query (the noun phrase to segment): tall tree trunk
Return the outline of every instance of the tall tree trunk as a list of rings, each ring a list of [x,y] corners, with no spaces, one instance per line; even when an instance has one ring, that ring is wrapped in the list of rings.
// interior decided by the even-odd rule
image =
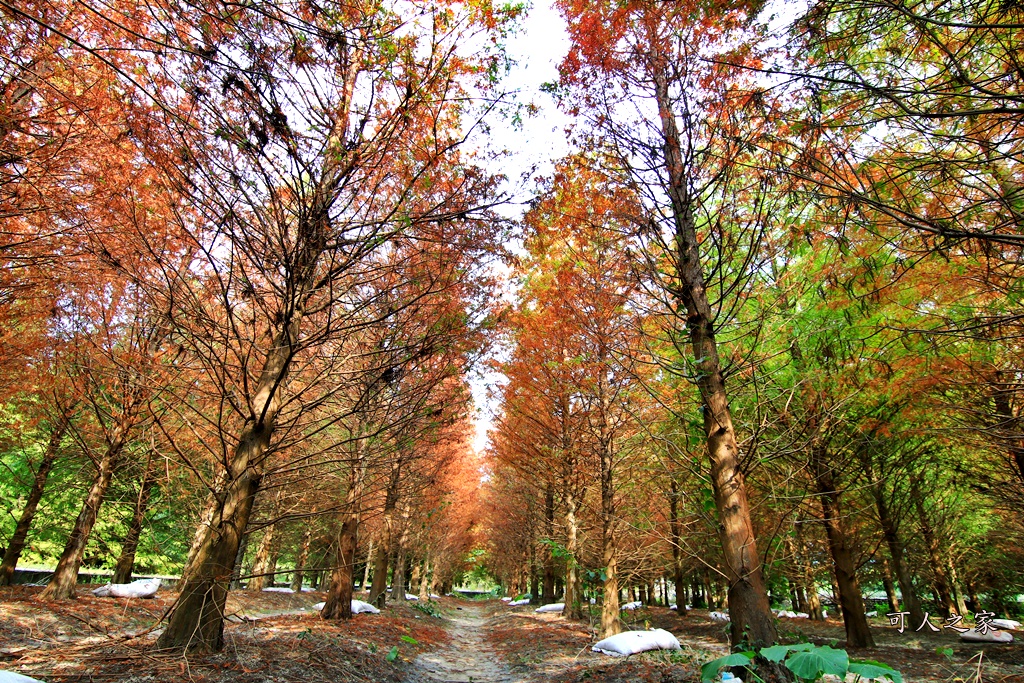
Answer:
[[[384,518],[382,528],[379,535],[373,567],[373,578],[368,601],[382,609],[386,601],[387,577],[393,522],[391,513],[387,513]]]
[[[565,603],[565,609],[564,613],[567,618],[577,620],[582,619],[584,614],[584,598],[578,560],[579,550],[579,531],[577,515],[578,502],[574,493],[570,491],[566,496],[566,510],[565,519],[567,539],[566,544],[567,555],[566,586],[564,599]]]
[[[923,624],[925,615],[913,584],[913,580],[906,562],[904,561],[905,549],[900,539],[896,525],[883,492],[878,484],[873,491],[876,509],[882,530],[889,552],[889,558],[896,580],[899,585],[904,609],[909,613],[911,622],[915,624]]]
[[[420,601],[426,601],[430,599],[429,583],[430,565],[429,551],[427,555],[423,560],[420,578],[418,597],[419,597]]]
[[[395,563],[393,572],[391,598],[400,602],[405,602],[406,586],[406,563],[409,528],[410,505],[407,501],[403,506],[401,517],[401,532],[397,546]]]
[[[229,580],[232,574],[238,549],[261,482],[259,476],[246,467],[223,494],[217,512],[212,521],[215,533],[209,534],[194,558],[194,566],[188,571],[167,627],[157,642],[157,647],[163,649],[173,648],[194,651],[217,651],[223,647],[223,623]],[[243,441],[240,447],[252,447],[251,442]]]
[[[47,479],[59,454],[60,444],[68,426],[68,419],[63,417],[52,427],[46,448],[37,466],[29,494],[14,531],[5,551],[0,568],[0,586],[10,585],[16,567],[26,543],[29,531],[44,491]]]
[[[543,556],[544,560],[544,568],[542,604],[552,604],[555,600],[555,561],[553,548],[546,544]],[[554,490],[552,484],[548,482],[545,489],[544,512],[546,542],[554,541],[554,517],[555,513],[554,496]]]
[[[337,554],[324,607],[320,612],[323,619],[350,619],[352,615],[351,608],[354,586],[354,572],[358,542],[358,533],[361,516],[361,506],[366,468],[365,460],[366,442],[361,437],[356,446],[356,456],[349,473],[349,479],[337,543]],[[364,570],[364,588],[365,584],[365,568]]]
[[[895,589],[892,574],[888,560],[884,556],[881,558],[883,587],[885,591],[890,612],[896,612],[900,611],[900,604]]]
[[[617,530],[614,494],[613,467],[612,455],[609,448],[605,445],[600,452],[601,470],[602,564],[605,575],[603,583],[603,599],[601,615],[600,638],[606,638],[621,632],[619,593],[619,587],[617,573]]]
[[[146,467],[134,508],[133,515],[126,535],[122,543],[122,552],[117,562],[111,582],[117,584],[125,584],[131,581],[137,551],[152,490],[156,483],[159,471],[151,450],[148,458]]]
[[[275,524],[266,527],[258,545],[256,553],[253,559],[253,570],[247,586],[247,591],[258,593],[272,584],[273,577],[268,574],[271,566],[271,558],[274,553],[275,535]]]
[[[704,431],[711,468],[711,479],[719,521],[719,530],[729,594],[732,646],[743,643],[754,648],[774,645],[778,637],[766,590],[752,522],[738,446],[730,412],[714,329],[714,316],[707,296],[694,217],[695,209],[686,176],[681,142],[668,85],[668,66],[659,55],[654,55],[653,79],[664,144],[664,155],[668,177],[667,193],[670,199],[675,231],[675,299],[686,311],[685,325],[691,344],[703,414]],[[790,676],[781,666],[763,662],[767,679],[789,680]]]
[[[372,536],[368,546],[362,581],[360,585],[363,591],[368,591],[369,587],[368,584],[370,580],[371,567],[374,555],[374,539]]]
[[[950,559],[947,566],[954,594],[958,615],[963,616],[967,614],[967,607],[964,596],[962,587],[960,584],[954,563]]]
[[[866,619],[863,600],[856,574],[856,569],[842,517],[840,494],[835,485],[831,465],[824,447],[814,443],[811,448],[811,461],[823,511],[822,521],[825,528],[833,563],[835,578],[839,589],[838,598],[842,613],[847,637],[847,647],[854,648],[874,647],[874,642]]]
[[[802,582],[799,592],[803,595],[804,601],[801,611],[808,613],[810,620],[823,621],[823,613],[815,579],[814,570],[804,535],[803,526],[808,520],[798,519],[795,525],[797,552],[802,575],[800,578]]]
[[[530,564],[530,586],[531,604],[540,604],[540,578],[539,573],[537,570],[536,561],[533,557]],[[534,549],[534,556],[536,552]]]
[[[924,497],[920,489],[918,475],[910,475],[910,488],[912,500],[918,513],[921,529],[929,555],[930,564],[933,574],[938,608],[944,618],[952,615],[955,609],[949,587],[950,583],[945,568],[938,539],[931,524],[924,506]]]
[[[250,534],[244,531],[237,551],[229,585],[229,590],[242,590],[242,576],[244,561],[250,538]]]
[[[395,522],[394,517],[398,501],[403,462],[400,456],[392,466],[385,501],[383,513],[383,523],[378,540],[377,554],[374,562],[373,577],[369,600],[379,608],[383,608],[386,598],[388,562],[392,549]]]
[[[96,472],[91,486],[51,580],[39,597],[44,600],[55,600],[73,598],[80,568],[88,541],[112,478],[115,462],[122,451],[127,433],[127,426],[118,429],[115,435],[96,464]]]
[[[298,594],[302,592],[304,570],[309,554],[312,537],[312,528],[307,525],[304,530],[300,544],[299,551],[295,563],[295,569],[292,574],[291,584],[291,588],[294,593]]]
[[[670,542],[672,547],[673,569],[672,573],[676,596],[677,612],[681,617],[686,615],[686,602],[684,578],[682,564],[682,541],[681,524],[678,511],[680,495],[677,482],[672,478],[670,484],[669,506],[670,510]]]
[[[181,648],[194,651],[217,651],[223,647],[223,621],[229,582],[233,573],[240,543],[245,532],[262,479],[262,473],[280,405],[280,392],[286,381],[293,350],[297,344],[302,310],[295,310],[276,336],[263,368],[252,403],[255,419],[247,423],[241,433],[226,469],[216,480],[221,485],[212,493],[213,502],[204,514],[207,518],[197,531],[191,559],[182,572],[179,598],[172,611],[167,627],[156,643],[158,648]]]

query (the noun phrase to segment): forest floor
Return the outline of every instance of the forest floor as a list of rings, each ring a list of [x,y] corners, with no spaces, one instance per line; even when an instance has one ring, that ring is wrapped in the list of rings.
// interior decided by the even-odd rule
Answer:
[[[593,653],[594,623],[570,622],[557,615],[535,613],[531,607],[510,608],[498,601],[478,602],[446,598],[424,611],[411,604],[389,605],[381,615],[361,614],[344,623],[324,622],[311,608],[324,594],[231,592],[223,651],[209,656],[158,652],[153,649],[160,622],[176,594],[164,590],[153,600],[96,598],[82,585],[76,600],[48,604],[38,600],[39,587],[0,588],[0,670],[15,671],[47,682],[84,681],[248,683],[436,683],[540,683],[698,682],[700,664],[727,653],[726,627],[710,620],[705,610],[692,610],[684,618],[665,608],[646,608],[623,615],[632,628],[662,627],[676,635],[684,645],[682,651],[645,653],[623,659]],[[951,631],[925,634],[907,630],[901,635],[884,619],[872,621],[877,648],[852,653],[857,658],[882,660],[902,671],[907,682],[1024,683],[1024,637],[1011,645],[965,645]],[[843,644],[842,623],[781,619],[780,629],[786,642],[806,640],[820,644]],[[937,653],[939,646],[953,649],[951,655]]]

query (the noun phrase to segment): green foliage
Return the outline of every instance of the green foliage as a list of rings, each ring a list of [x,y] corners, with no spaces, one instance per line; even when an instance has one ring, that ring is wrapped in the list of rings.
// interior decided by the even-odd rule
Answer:
[[[411,603],[412,608],[417,610],[429,616],[436,617],[441,617],[442,613],[437,604],[431,601],[419,601]]]
[[[701,679],[703,683],[711,683],[722,669],[732,667],[745,667],[752,668],[756,677],[755,655],[773,663],[784,662],[786,667],[800,680],[813,681],[821,679],[825,675],[834,675],[844,680],[848,672],[853,673],[860,679],[870,680],[884,678],[896,683],[903,683],[902,675],[889,665],[871,660],[850,660],[846,651],[826,646],[818,646],[808,643],[799,643],[788,645],[777,645],[763,648],[757,653],[750,651],[731,654],[704,664],[701,669]]]
[[[414,645],[418,645],[418,641],[410,636],[406,635],[402,635],[400,639],[404,642]]]
[[[395,661],[397,659],[399,652],[398,646],[393,646],[389,651],[385,657],[386,661],[391,662]]]

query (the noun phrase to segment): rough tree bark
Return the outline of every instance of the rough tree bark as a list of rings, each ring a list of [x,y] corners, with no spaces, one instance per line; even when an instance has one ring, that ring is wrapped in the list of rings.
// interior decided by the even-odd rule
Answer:
[[[349,479],[337,542],[337,554],[329,585],[327,598],[320,615],[326,619],[348,619],[352,618],[351,605],[354,588],[354,575],[360,518],[360,511],[359,507],[363,493],[363,484],[365,477],[365,464],[363,460],[364,443],[361,439],[357,447],[357,455],[349,474]]]
[[[877,484],[873,492],[876,509],[880,524],[889,552],[889,559],[902,596],[903,608],[910,613],[910,621],[915,624],[923,623],[925,616],[919,599],[916,593],[908,566],[904,560],[905,550],[899,536],[898,531],[883,492]]]
[[[106,493],[112,480],[114,467],[125,446],[130,426],[134,424],[134,420],[137,413],[137,401],[133,401],[130,407],[127,407],[119,422],[108,437],[107,445],[101,457],[95,462],[96,472],[91,486],[51,580],[39,597],[44,600],[55,600],[73,598],[80,568],[89,538],[96,521]]]
[[[393,572],[391,598],[396,601],[404,602],[406,593],[406,566],[409,532],[410,504],[407,500],[403,506],[401,517],[401,531],[396,550],[396,557]]]
[[[575,495],[571,491],[566,494],[566,511],[565,518],[567,539],[566,544],[567,556],[567,566],[564,597],[565,607],[564,615],[571,619],[582,619],[584,612],[584,598],[578,560],[579,546],[579,525],[577,517],[578,502]]]
[[[920,489],[919,477],[912,474],[910,478],[910,487],[911,497],[918,515],[922,533],[929,555],[930,565],[933,575],[938,608],[942,613],[942,617],[949,617],[956,611],[950,591],[950,582],[947,575],[941,552],[939,541],[924,506],[924,496]]]
[[[308,560],[312,538],[312,528],[307,525],[303,533],[291,580],[291,588],[293,592],[297,594],[301,592],[303,584],[305,564]]]
[[[542,604],[552,604],[555,600],[555,560],[552,546],[546,546],[544,552],[544,566]],[[545,485],[544,504],[545,540],[549,542],[554,540],[554,526],[555,506],[554,487],[549,480]]]
[[[122,550],[116,565],[111,582],[117,584],[125,584],[131,581],[137,551],[145,521],[145,517],[153,488],[156,484],[159,472],[152,451],[148,457],[146,467],[135,504],[132,519],[125,537],[122,543]]]
[[[674,297],[686,312],[686,324],[695,363],[713,491],[720,524],[719,532],[728,587],[728,596],[731,621],[731,643],[735,646],[745,641],[751,648],[774,645],[778,637],[768,598],[755,538],[743,473],[715,336],[714,316],[707,296],[694,217],[695,207],[687,182],[680,136],[669,91],[667,66],[657,54],[653,56],[652,73],[664,147],[663,151],[668,181],[666,189],[670,200],[675,232]],[[766,680],[790,680],[790,675],[780,666],[763,662]]]
[[[383,512],[382,525],[377,541],[376,555],[373,570],[373,580],[368,601],[379,608],[383,608],[386,600],[388,562],[391,554],[395,523],[394,517],[398,502],[403,462],[400,456],[393,465],[388,484]]]
[[[834,574],[838,587],[838,598],[843,617],[847,638],[847,647],[856,648],[874,647],[874,642],[866,619],[862,595],[856,573],[856,567],[848,541],[848,536],[843,523],[840,494],[836,488],[828,454],[822,445],[813,444],[811,448],[811,462],[823,512],[822,521],[826,531],[831,555],[833,560]]]
[[[883,555],[881,563],[881,568],[883,587],[885,591],[890,612],[896,612],[900,611],[900,604],[896,593],[891,570],[888,560]]]
[[[0,564],[0,586],[10,585],[16,567],[26,543],[29,531],[44,491],[46,482],[60,451],[60,444],[69,424],[66,418],[62,418],[53,426],[44,452],[37,466],[33,479],[33,483],[23,509]]]
[[[676,596],[677,612],[680,616],[686,616],[686,589],[682,563],[682,542],[681,525],[679,515],[679,500],[680,494],[677,483],[673,477],[670,483],[669,501],[670,505],[670,542],[672,546],[673,569],[672,573]]]

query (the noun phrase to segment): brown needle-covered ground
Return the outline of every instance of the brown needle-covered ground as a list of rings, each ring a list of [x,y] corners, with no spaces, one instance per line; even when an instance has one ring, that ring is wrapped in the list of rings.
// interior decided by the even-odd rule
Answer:
[[[408,605],[391,605],[380,615],[359,615],[344,623],[323,622],[311,608],[323,595],[232,592],[228,605],[227,646],[222,652],[205,656],[155,652],[155,631],[176,594],[163,590],[154,600],[95,598],[82,586],[76,600],[54,603],[38,601],[39,587],[0,588],[0,669],[14,670],[48,682],[70,681],[304,683],[472,681],[569,683],[698,682],[700,664],[727,653],[726,626],[711,621],[705,610],[692,610],[683,618],[666,608],[653,607],[623,614],[629,628],[663,628],[675,634],[683,645],[682,651],[644,653],[627,658],[613,658],[590,651],[596,635],[592,623],[571,622],[557,615],[535,613],[532,607],[511,608],[497,601],[476,603],[446,598],[438,606],[449,618],[434,617]],[[903,672],[907,682],[1024,683],[1024,636],[1011,646],[964,644],[950,630],[937,633],[897,632],[884,617],[872,621],[877,648],[850,653],[857,658],[885,661]],[[785,642],[804,641],[842,646],[844,635],[841,621],[779,620]],[[939,647],[952,649],[951,657],[936,651]],[[397,647],[393,662],[386,656]]]
[[[726,654],[728,644],[727,627],[710,619],[706,610],[690,610],[685,618],[666,608],[655,607],[622,613],[627,626],[632,629],[663,628],[677,635],[684,649],[677,653],[660,652],[644,653],[627,658],[613,658],[591,652],[589,648],[596,638],[591,624],[570,622],[558,616],[533,613],[533,607],[511,608],[500,606],[493,608],[490,639],[493,645],[525,679],[532,677],[564,683],[583,681],[594,683],[624,683],[628,681],[700,681],[699,664]],[[877,646],[869,650],[850,651],[852,657],[886,662],[902,672],[907,682],[1024,683],[1024,633],[1019,633],[1013,645],[975,644],[962,643],[955,632],[918,633],[906,628],[902,635],[883,618],[871,620]],[[810,641],[820,645],[844,646],[845,634],[841,621],[834,619],[821,623],[800,619],[779,619],[779,628],[784,642]],[[937,651],[939,647],[952,649],[951,656]]]
[[[176,594],[163,590],[152,600],[96,598],[81,586],[76,600],[48,603],[37,599],[40,588],[17,586],[0,589],[0,667],[49,682],[84,681],[168,682],[172,681],[296,683],[400,682],[404,679],[410,662],[417,654],[439,647],[449,640],[442,620],[405,605],[390,605],[381,615],[357,614],[350,622],[324,622],[310,606],[324,597],[317,593],[292,594],[232,592],[228,603],[229,621],[225,630],[226,648],[220,653],[208,655],[154,652],[155,628]],[[399,655],[390,662],[386,655],[396,646]]]

